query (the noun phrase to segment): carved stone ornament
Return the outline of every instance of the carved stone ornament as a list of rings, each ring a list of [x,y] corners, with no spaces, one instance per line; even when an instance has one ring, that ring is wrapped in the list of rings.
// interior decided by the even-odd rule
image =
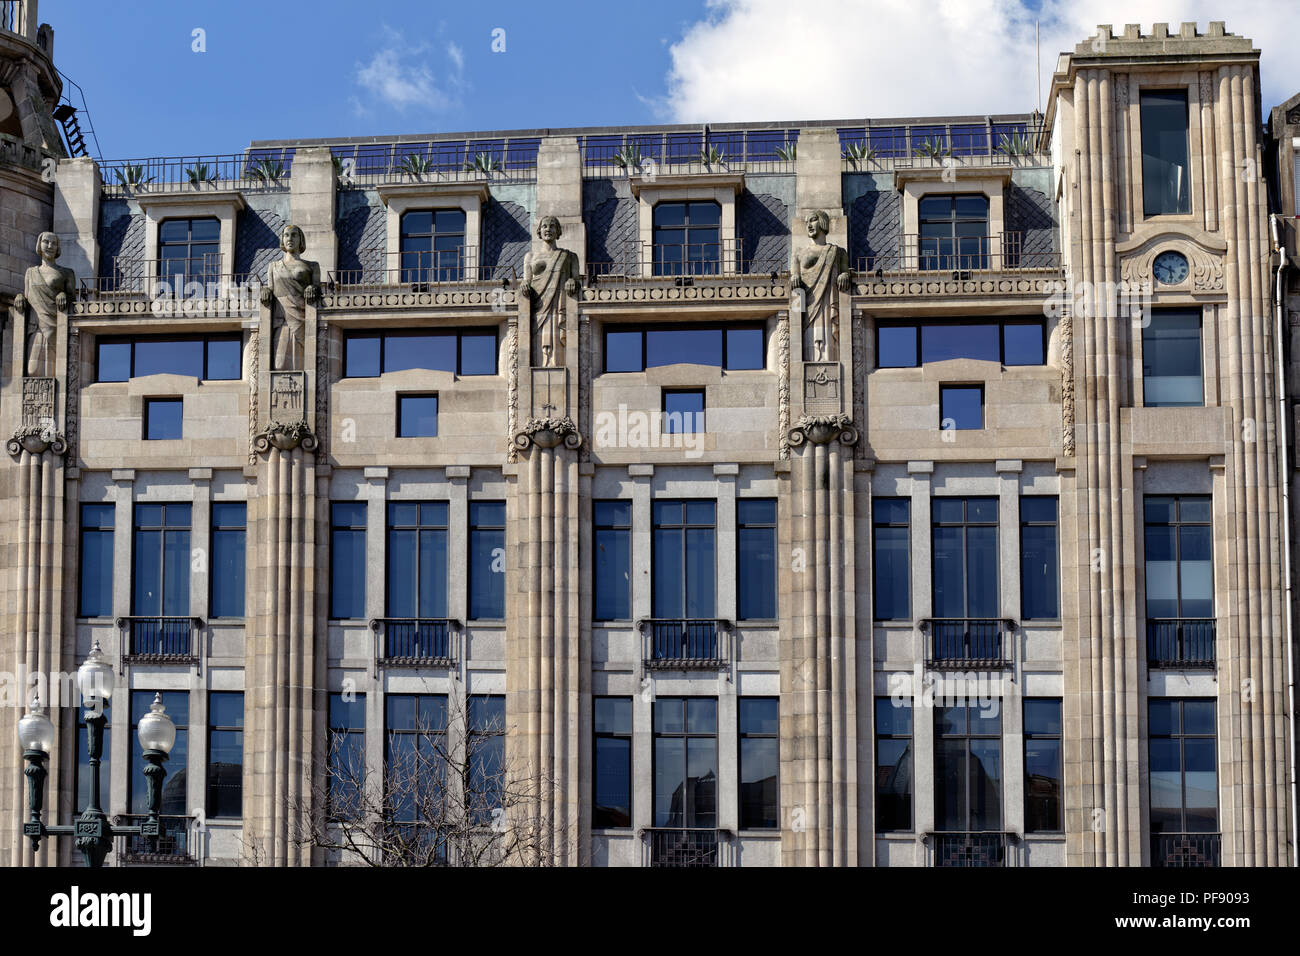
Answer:
[[[853,425],[851,417],[845,414],[829,415],[802,416],[788,433],[789,444],[793,447],[798,447],[808,441],[814,444],[825,444],[836,438],[840,443],[849,446],[855,445],[859,438],[859,432]]]
[[[1121,257],[1121,278],[1131,288],[1137,289],[1145,287],[1160,291],[1224,292],[1225,288],[1224,257],[1227,248],[1206,247],[1188,237],[1177,234],[1164,234],[1147,239],[1135,248],[1117,247]],[[1169,285],[1155,283],[1152,266],[1157,255],[1165,251],[1176,251],[1185,256],[1189,265],[1188,274],[1181,282]]]
[[[25,450],[34,455],[50,450],[57,456],[63,456],[67,450],[66,440],[62,434],[50,426],[28,425],[16,430],[7,444],[7,451],[15,457]]]
[[[273,447],[285,451],[300,447],[305,451],[314,451],[317,446],[317,441],[306,420],[288,423],[272,421],[267,428],[255,437],[254,446],[257,452],[266,453]]]
[[[567,418],[557,418],[530,419],[522,431],[514,439],[514,444],[522,451],[532,446],[543,448],[554,448],[562,442],[566,448],[576,450],[582,445],[582,439],[574,422]]]

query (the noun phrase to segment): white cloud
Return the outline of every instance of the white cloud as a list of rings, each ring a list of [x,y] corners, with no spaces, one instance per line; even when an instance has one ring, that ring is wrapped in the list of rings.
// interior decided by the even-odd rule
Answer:
[[[404,112],[411,107],[436,111],[455,105],[457,92],[463,85],[464,58],[461,50],[453,43],[448,43],[446,49],[449,68],[443,81],[439,82],[426,56],[430,49],[427,44],[409,45],[399,32],[384,24],[383,28],[383,45],[373,55],[368,63],[357,63],[355,79],[360,90],[368,94],[367,100]]]
[[[1059,54],[1092,36],[1098,23],[1111,23],[1118,35],[1126,23],[1139,23],[1147,34],[1154,22],[1168,22],[1173,33],[1181,22],[1197,22],[1202,33],[1213,19],[1225,20],[1228,31],[1253,39],[1262,53],[1261,67],[1264,110],[1298,91],[1300,81],[1287,62],[1300,41],[1300,6],[1259,0],[1235,0],[1225,8],[1223,0],[1044,0],[1037,12],[1024,0],[820,0],[813,6],[798,6],[786,0],[708,0],[708,18],[691,26],[672,47],[666,94],[654,103],[664,118],[679,122],[762,121],[1030,112],[1038,103],[1034,20],[1041,20],[1042,103]]]

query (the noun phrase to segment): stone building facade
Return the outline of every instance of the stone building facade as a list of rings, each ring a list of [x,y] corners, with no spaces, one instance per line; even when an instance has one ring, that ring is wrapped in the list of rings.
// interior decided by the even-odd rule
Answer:
[[[191,862],[314,865],[340,861],[299,838],[342,738],[376,779],[412,714],[469,707],[467,734],[504,728],[504,754],[539,779],[551,861],[588,865],[1287,865],[1293,854],[1288,638],[1267,200],[1259,125],[1258,50],[1214,24],[1100,31],[1058,60],[1046,114],[396,137],[391,141],[265,141],[199,169],[172,161],[58,161],[43,221],[19,226],[26,249],[49,227],[79,290],[56,308],[22,293],[33,253],[0,275],[6,306],[0,424],[14,439],[0,476],[5,668],[43,676],[73,670],[97,642],[117,669],[104,791],[111,816],[141,812],[132,721],[159,690],[185,736],[169,767],[170,856]],[[53,864],[69,851],[19,840],[25,797],[13,706],[0,717],[0,860]],[[47,818],[71,819],[85,781],[76,708],[60,706]],[[110,861],[150,860],[149,848],[120,843]]]

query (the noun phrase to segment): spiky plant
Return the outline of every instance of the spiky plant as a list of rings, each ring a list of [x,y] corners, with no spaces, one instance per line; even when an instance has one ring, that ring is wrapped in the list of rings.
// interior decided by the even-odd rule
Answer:
[[[797,158],[797,142],[792,142],[777,148],[776,153],[780,160],[788,162],[794,162]]]
[[[246,170],[246,177],[257,182],[267,185],[278,183],[281,178],[286,174],[286,168],[278,161],[264,158],[256,161],[248,166]]]
[[[198,163],[193,166],[188,167],[185,171],[191,186],[198,188],[207,183],[215,183],[217,176],[215,168],[209,169],[208,165],[203,163]]]
[[[844,147],[843,156],[856,168],[860,168],[862,164],[875,159],[878,151],[875,146],[869,146],[865,143],[849,143]]]

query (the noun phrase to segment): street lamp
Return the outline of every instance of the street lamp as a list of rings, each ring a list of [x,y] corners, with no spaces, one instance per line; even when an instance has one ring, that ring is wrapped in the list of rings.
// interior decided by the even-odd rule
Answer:
[[[55,727],[45,713],[38,694],[34,694],[29,713],[19,721],[18,730],[27,766],[29,820],[23,824],[23,835],[30,839],[35,851],[43,837],[73,836],[87,867],[101,867],[116,835],[138,835],[157,839],[160,834],[159,818],[165,770],[163,766],[175,741],[176,727],[165,712],[160,693],[156,695],[149,712],[139,720],[138,734],[147,766],[145,770],[149,808],[148,819],[139,826],[112,827],[100,805],[100,768],[105,725],[104,704],[111,698],[114,673],[97,640],[89,655],[78,671],[77,682],[86,709],[85,720],[88,731],[88,753],[91,772],[91,788],[88,805],[72,826],[46,826],[41,819],[46,775],[45,763],[54,744]]]

